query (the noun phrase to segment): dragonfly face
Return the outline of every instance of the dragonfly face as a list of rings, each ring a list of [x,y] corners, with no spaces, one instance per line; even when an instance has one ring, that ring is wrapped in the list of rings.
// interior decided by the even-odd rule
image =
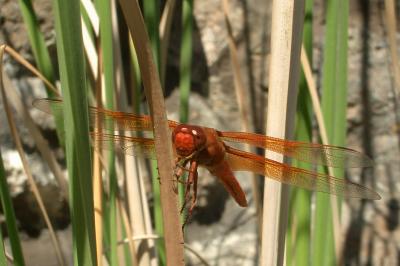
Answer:
[[[176,152],[179,157],[187,157],[191,156],[200,151],[204,149],[206,145],[206,136],[203,128],[196,126],[182,124],[177,126],[174,130],[172,134],[172,141],[174,144]]]

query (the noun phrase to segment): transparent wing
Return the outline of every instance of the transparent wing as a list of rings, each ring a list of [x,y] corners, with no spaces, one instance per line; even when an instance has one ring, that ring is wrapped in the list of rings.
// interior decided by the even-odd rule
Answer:
[[[242,151],[227,146],[227,160],[233,171],[248,171],[265,176],[286,184],[292,185],[314,191],[323,192],[337,195],[347,197],[371,199],[376,200],[381,198],[376,192],[358,184],[342,179],[337,178],[327,175],[309,171],[284,164],[256,155]]]
[[[218,131],[218,134],[221,139],[225,141],[245,143],[258,147],[273,151],[298,160],[314,164],[323,165],[340,168],[365,167],[373,166],[373,161],[365,155],[354,150],[342,147],[301,142],[291,141],[280,139],[258,134],[239,132],[222,132]]]
[[[136,115],[129,113],[114,111],[107,110],[102,108],[90,107],[89,110],[89,120],[91,128],[94,129],[103,128],[101,129],[109,130],[152,131],[153,129],[151,120],[150,116],[144,115]],[[59,115],[63,116],[63,101],[58,99],[38,99],[33,102],[33,106],[40,110],[50,114]],[[175,128],[178,124],[177,122],[169,120],[168,122],[170,128]],[[96,117],[99,120],[96,123]]]
[[[111,150],[118,150],[126,154],[145,158],[156,159],[154,144],[154,139],[133,137],[117,135],[100,133],[96,132],[91,132],[92,144],[96,150],[100,150],[104,149]]]

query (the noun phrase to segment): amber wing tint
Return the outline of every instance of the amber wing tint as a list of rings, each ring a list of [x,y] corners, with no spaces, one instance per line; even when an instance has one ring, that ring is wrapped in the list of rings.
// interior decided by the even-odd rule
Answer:
[[[150,117],[145,115],[136,115],[129,113],[114,111],[107,110],[100,108],[93,107],[89,107],[89,120],[91,128],[94,129],[100,128],[108,130],[152,131],[152,123]],[[38,99],[33,102],[33,106],[40,110],[54,115],[63,113],[63,101],[56,99]],[[174,128],[179,123],[169,120],[169,127]],[[96,117],[98,117],[99,124],[97,125],[95,122]]]
[[[226,146],[227,154],[226,159],[233,171],[251,171],[287,184],[293,185],[315,191],[324,192],[347,197],[353,197],[371,199],[381,199],[377,193],[363,186],[342,179],[297,168]],[[245,143],[270,150],[306,162],[334,167],[363,167],[372,165],[372,161],[361,153],[350,149],[333,146],[289,141],[257,134],[237,132],[217,132],[220,138],[225,141]],[[111,149],[116,148],[127,154],[155,158],[154,140],[152,139],[109,134],[105,134],[96,129],[142,131],[152,131],[152,125],[150,117],[121,112],[116,112],[90,106],[89,110],[90,118],[90,125],[93,131],[91,134],[94,148]],[[62,115],[64,103],[60,100],[48,99],[39,99],[32,104],[37,108],[48,113],[54,113]],[[174,128],[179,124],[173,121],[169,121],[170,128]],[[95,122],[95,117],[99,117],[99,127]]]
[[[250,171],[273,179],[286,184],[292,185],[314,191],[323,192],[333,194],[340,196],[349,197],[371,199],[375,200],[380,199],[379,194],[361,185],[342,179],[337,178],[327,175],[309,171],[303,169],[297,168],[271,160],[265,158],[260,156],[235,149],[227,146],[227,160],[233,171]]]
[[[126,136],[91,132],[92,144],[97,150],[106,149],[110,150],[115,149],[129,155],[143,157],[152,159],[156,159],[155,152],[154,143],[154,139],[144,138],[130,137]]]
[[[298,160],[309,163],[341,168],[362,167],[368,167],[373,165],[372,160],[365,155],[361,153],[351,149],[336,146],[290,141],[258,134],[239,132],[217,132],[222,140],[234,142],[245,143],[258,147],[273,151]]]

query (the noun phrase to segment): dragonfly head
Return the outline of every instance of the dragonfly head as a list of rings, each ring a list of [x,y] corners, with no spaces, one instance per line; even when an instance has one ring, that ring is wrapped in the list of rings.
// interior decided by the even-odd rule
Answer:
[[[174,130],[172,134],[172,141],[174,145],[177,155],[181,157],[187,157],[192,156],[196,153],[204,149],[206,142],[206,136],[203,129],[201,127],[181,124],[177,126]]]

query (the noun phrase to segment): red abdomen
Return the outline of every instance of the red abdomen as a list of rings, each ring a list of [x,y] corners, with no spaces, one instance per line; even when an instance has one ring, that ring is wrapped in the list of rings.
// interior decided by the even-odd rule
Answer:
[[[217,177],[221,181],[225,188],[238,204],[243,207],[247,207],[248,205],[245,194],[242,189],[239,183],[231,170],[229,164],[224,160],[217,165],[213,167],[207,167],[210,172]]]

